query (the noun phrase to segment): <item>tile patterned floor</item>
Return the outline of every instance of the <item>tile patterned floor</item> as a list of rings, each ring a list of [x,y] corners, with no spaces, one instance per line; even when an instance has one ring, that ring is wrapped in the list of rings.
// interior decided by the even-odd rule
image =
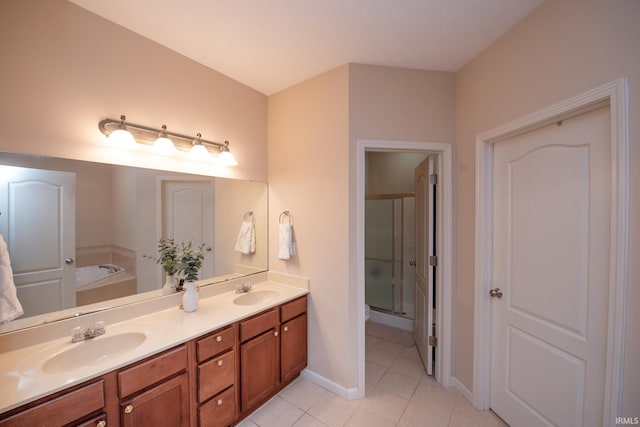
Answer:
[[[241,423],[240,427],[438,427],[505,427],[504,423],[490,411],[477,411],[465,398],[452,388],[444,388],[426,374],[410,333],[384,325],[367,322],[366,333],[366,395],[365,399],[348,401],[303,378],[298,379]]]

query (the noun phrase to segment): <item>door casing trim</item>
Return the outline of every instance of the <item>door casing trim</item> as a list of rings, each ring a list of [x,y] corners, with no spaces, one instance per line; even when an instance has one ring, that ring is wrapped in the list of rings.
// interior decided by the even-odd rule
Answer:
[[[437,311],[437,336],[448,338],[439,340],[436,356],[436,372],[438,372],[438,382],[446,387],[453,385],[451,373],[452,359],[452,305],[453,243],[453,222],[452,143],[357,139],[357,152],[356,179],[357,187],[356,210],[356,256],[357,280],[355,302],[357,306],[352,308],[357,315],[357,357],[358,379],[357,398],[363,398],[365,394],[365,342],[364,307],[365,303],[364,272],[365,176],[365,151],[411,152],[428,152],[438,155],[438,169],[440,190],[438,194],[439,209],[438,216],[441,220],[437,226],[441,237],[437,240],[438,264],[437,280],[442,284],[437,303],[443,308]]]
[[[626,78],[621,78],[584,93],[476,136],[475,260],[474,309],[473,405],[480,410],[490,409],[492,305],[488,294],[493,274],[493,143],[545,126],[550,123],[578,115],[606,105],[610,106],[611,142],[611,225],[608,323],[603,425],[608,425],[621,411],[622,401],[626,313],[629,213],[629,181],[628,158],[629,147],[628,124],[628,83]]]

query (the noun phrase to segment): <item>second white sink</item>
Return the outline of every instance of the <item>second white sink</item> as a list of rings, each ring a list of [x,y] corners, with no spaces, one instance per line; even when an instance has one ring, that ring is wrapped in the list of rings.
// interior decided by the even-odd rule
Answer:
[[[252,305],[264,303],[277,297],[281,294],[277,291],[271,290],[253,290],[248,292],[234,298],[233,303],[237,305]]]

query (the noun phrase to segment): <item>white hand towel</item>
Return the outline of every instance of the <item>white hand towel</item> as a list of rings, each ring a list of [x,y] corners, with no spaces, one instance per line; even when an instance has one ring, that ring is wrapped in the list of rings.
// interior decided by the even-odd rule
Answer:
[[[278,255],[279,259],[285,260],[289,259],[296,254],[295,241],[294,242],[293,229],[292,224],[284,224],[280,223],[279,226],[279,251]]]
[[[256,238],[255,233],[255,228],[253,222],[243,221],[238,236],[235,247],[235,250],[243,254],[248,254],[255,253]]]
[[[8,322],[17,318],[24,314],[23,309],[18,299],[16,290],[7,246],[3,236],[0,233],[0,324]]]

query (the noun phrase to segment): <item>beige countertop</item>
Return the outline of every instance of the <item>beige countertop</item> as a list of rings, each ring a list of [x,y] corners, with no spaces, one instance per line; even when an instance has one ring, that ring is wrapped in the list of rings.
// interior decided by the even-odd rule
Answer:
[[[106,334],[87,341],[71,343],[71,332],[66,336],[45,341],[4,352],[0,356],[0,413],[4,412],[52,393],[120,368],[240,320],[299,297],[308,293],[308,286],[300,286],[305,280],[294,280],[293,285],[282,283],[283,275],[277,275],[276,280],[271,279],[253,284],[252,292],[263,290],[272,290],[278,293],[272,299],[252,305],[238,305],[233,303],[233,299],[238,296],[230,284],[202,292],[197,312],[184,313],[177,305],[136,317],[132,316],[116,323],[106,323]],[[77,346],[89,346],[94,342],[127,332],[143,332],[147,338],[136,347],[121,354],[117,354],[84,366],[79,365],[71,370],[61,373],[44,373],[41,366],[53,356]],[[91,319],[100,320],[100,312]],[[172,300],[180,301],[176,294]]]

